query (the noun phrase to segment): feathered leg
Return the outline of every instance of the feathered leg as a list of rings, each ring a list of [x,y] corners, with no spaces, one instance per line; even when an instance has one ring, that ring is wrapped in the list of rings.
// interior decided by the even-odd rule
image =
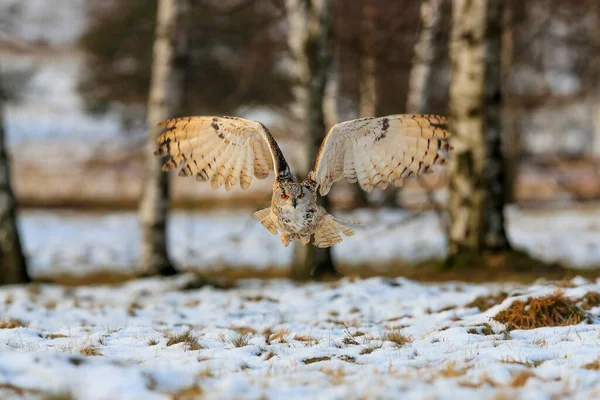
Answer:
[[[258,211],[253,214],[265,228],[269,230],[272,234],[277,235],[278,231],[276,226],[271,217],[271,208],[269,207]]]
[[[315,232],[314,245],[321,248],[329,247],[335,244],[342,242],[342,236],[338,233],[340,232],[347,236],[352,236],[356,233],[351,229],[339,222],[331,214],[325,214],[322,218]],[[349,221],[343,223],[349,223],[356,224],[358,221]]]

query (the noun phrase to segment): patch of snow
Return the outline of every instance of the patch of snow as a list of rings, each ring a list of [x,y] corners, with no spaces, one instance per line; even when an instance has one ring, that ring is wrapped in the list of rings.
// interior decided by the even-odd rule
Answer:
[[[444,399],[465,398],[490,399],[509,394],[515,398],[597,398],[600,394],[599,373],[588,366],[600,360],[600,325],[594,324],[510,331],[491,318],[515,297],[542,296],[557,289],[553,284],[516,285],[506,284],[467,284],[461,283],[423,284],[400,278],[343,279],[339,282],[298,284],[285,280],[243,280],[235,289],[221,290],[210,287],[185,291],[180,289],[193,277],[185,276],[166,279],[154,278],[135,281],[115,287],[8,286],[0,288],[0,313],[4,320],[17,319],[24,326],[0,330],[0,397],[9,399],[15,389],[42,395],[69,395],[78,399],[166,399],[192,389],[209,399],[242,398],[435,398]],[[467,304],[477,297],[494,294],[505,290],[511,297],[485,313]],[[600,290],[600,283],[576,278],[564,294],[575,297]],[[191,350],[185,343],[167,344],[169,336],[191,329],[201,349]],[[405,336],[406,343],[393,342],[390,332]],[[493,329],[491,334],[477,333],[485,322]],[[97,356],[82,356],[82,349],[92,348]],[[600,307],[591,310],[597,319]]]
[[[61,273],[85,274],[98,269],[127,270],[135,267],[139,254],[140,231],[137,213],[131,212],[96,214],[74,212],[24,211],[19,221],[25,248],[34,276]],[[283,247],[278,238],[267,231],[252,216],[253,209],[206,212],[174,212],[168,223],[169,247],[175,262],[184,268],[192,270],[213,270],[227,266],[240,266],[260,269],[287,267],[292,260],[292,249]],[[348,214],[333,213],[338,217],[347,220],[359,220],[362,224],[355,227],[356,235],[333,247],[333,253],[337,260],[348,266],[368,264],[374,268],[393,262],[412,263],[445,257],[446,242],[437,217],[431,211],[416,215],[408,212],[393,210],[357,210]],[[558,261],[575,268],[594,268],[600,265],[600,210],[556,210],[551,213],[543,213],[510,207],[507,214],[509,236],[514,246],[546,261]]]

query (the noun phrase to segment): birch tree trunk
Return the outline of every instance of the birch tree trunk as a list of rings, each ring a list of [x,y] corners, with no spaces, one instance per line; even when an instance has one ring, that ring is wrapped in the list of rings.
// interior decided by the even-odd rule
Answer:
[[[11,187],[9,159],[8,161],[5,141],[2,94],[0,92],[0,285],[31,282],[27,270],[27,265],[23,253],[16,223],[16,202]]]
[[[409,89],[407,99],[407,113],[417,114],[428,113],[430,108],[429,101],[431,94],[430,85],[433,66],[434,61],[441,50],[439,41],[436,40],[436,36],[439,29],[442,16],[442,6],[443,0],[423,0],[421,6],[420,12],[421,16],[421,30],[419,38],[415,46],[415,52],[409,80]]]
[[[454,151],[450,166],[450,187],[449,210],[450,223],[448,235],[450,264],[459,257],[481,254],[485,251],[498,251],[511,249],[504,230],[504,182],[503,159],[501,151],[501,105],[502,101],[500,85],[501,51],[503,0],[482,0],[478,1],[456,0],[453,4],[453,24],[450,47],[452,75],[450,87],[450,117]]]
[[[311,166],[314,160],[325,133],[323,105],[326,85],[332,58],[331,34],[332,20],[332,0],[286,0],[286,8],[289,28],[288,39],[288,44],[294,59],[293,71],[295,84],[293,90],[296,102],[294,110],[298,119],[301,123],[304,137],[307,142],[306,163],[307,169]],[[328,275],[336,274],[332,261],[330,249],[320,249],[310,244],[304,246],[294,241],[294,259],[292,265],[292,279],[308,279]],[[327,198],[321,198],[324,204]],[[306,174],[308,170],[301,172]]]
[[[146,275],[156,274],[171,275],[176,273],[168,255],[166,226],[169,197],[169,186],[168,175],[161,171],[162,160],[153,155],[156,148],[156,139],[161,130],[155,126],[159,121],[176,116],[182,105],[182,99],[187,51],[187,37],[185,18],[187,8],[187,0],[159,0],[153,56],[152,73],[149,97],[147,122],[148,128],[148,139],[145,151],[145,172],[144,187],[140,207],[140,216],[142,227],[142,248],[141,269]]]

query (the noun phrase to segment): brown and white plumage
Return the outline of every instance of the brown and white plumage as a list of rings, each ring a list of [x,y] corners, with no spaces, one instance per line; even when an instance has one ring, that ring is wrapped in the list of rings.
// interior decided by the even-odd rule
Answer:
[[[392,115],[378,118],[364,118],[336,124],[328,132],[320,148],[312,170],[304,181],[297,183],[278,145],[266,127],[259,122],[233,117],[190,117],[170,119],[158,124],[168,130],[158,137],[159,147],[155,154],[169,157],[163,167],[165,171],[180,168],[179,176],[193,176],[202,181],[210,181],[212,189],[224,186],[227,191],[238,184],[244,189],[249,188],[253,176],[264,180],[272,169],[275,174],[271,206],[253,214],[273,235],[282,232],[281,241],[286,247],[293,239],[305,244],[312,240],[317,247],[328,247],[343,240],[340,233],[350,237],[355,233],[342,222],[338,221],[317,203],[318,191],[324,197],[335,182],[343,178],[351,182],[358,182],[361,188],[369,192],[376,187],[384,190],[391,183],[399,187],[407,177],[430,172],[434,164],[444,164],[447,156],[449,134],[446,117],[431,115]]]
[[[379,118],[365,118],[343,122],[335,125],[330,129],[321,146],[314,164],[311,178],[316,181],[321,195],[327,195],[333,183],[344,177],[351,182],[358,182],[362,189],[370,193],[375,186],[383,190],[391,183],[400,187],[404,179],[414,175],[430,172],[433,165],[445,163],[447,155],[449,132],[446,128],[447,121],[445,117],[430,115],[393,115]]]
[[[273,169],[278,176],[291,176],[289,167],[276,142],[266,127],[259,122],[233,117],[186,117],[170,119],[160,122],[159,126],[168,130],[158,137],[159,148],[154,154],[171,158],[163,165],[163,170],[167,171],[181,167],[179,176],[194,176],[201,181],[210,181],[212,189],[222,186],[228,191],[238,183],[244,189],[249,188],[253,176],[264,180]]]

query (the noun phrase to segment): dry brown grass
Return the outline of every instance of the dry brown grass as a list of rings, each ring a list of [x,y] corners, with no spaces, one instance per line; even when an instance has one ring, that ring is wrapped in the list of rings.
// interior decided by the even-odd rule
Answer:
[[[293,338],[295,340],[303,342],[307,345],[309,346],[313,346],[319,343],[319,341],[316,337],[308,335],[295,334]]]
[[[470,329],[469,328],[468,333],[472,334],[485,335],[491,335],[495,334],[494,330],[492,328],[488,323],[484,323],[482,326],[478,326]]]
[[[150,338],[147,343],[149,347],[150,346],[154,346],[159,344],[159,340],[156,338]]]
[[[596,360],[583,366],[584,369],[593,370],[600,370],[600,360]]]
[[[102,354],[99,349],[95,344],[91,343],[86,343],[79,351],[80,354],[84,356],[101,356]]]
[[[27,323],[17,319],[11,318],[7,318],[9,319],[4,319],[0,320],[0,329],[12,329],[20,327],[27,327]]]
[[[447,362],[443,367],[443,368],[439,370],[440,375],[446,378],[454,378],[465,375],[469,368],[468,366],[459,366],[453,362]]]
[[[267,344],[271,344],[271,341],[279,340],[279,343],[287,343],[286,337],[290,334],[289,330],[285,329],[282,329],[276,332],[273,332],[269,327],[264,333],[265,339]]]
[[[172,394],[173,400],[192,400],[196,399],[201,398],[204,393],[200,386],[195,385],[188,388],[184,389]]]
[[[199,339],[196,333],[193,330],[189,329],[186,331],[178,334],[169,332],[165,335],[168,339],[167,346],[171,346],[180,343],[184,343],[187,349],[194,351],[195,350],[205,349],[206,347],[199,343]]]
[[[525,385],[529,379],[529,378],[537,376],[534,373],[527,369],[525,369],[512,377],[510,385],[512,387],[521,387]]]
[[[589,292],[585,294],[581,300],[580,305],[584,310],[590,310],[590,309],[595,307],[600,306],[600,293],[596,292]]]
[[[331,359],[331,357],[325,356],[323,357],[315,357],[306,359],[302,361],[305,364],[310,364],[319,362],[326,361]]]
[[[57,334],[47,334],[42,337],[46,339],[52,340],[60,338],[64,338],[68,337],[68,336],[61,334],[55,333]]]
[[[412,338],[408,336],[402,334],[399,329],[392,329],[384,332],[381,338],[384,341],[389,341],[394,343],[401,347],[411,342]]]
[[[229,341],[234,347],[238,348],[248,346],[251,335],[247,334],[241,334],[237,333],[235,334],[230,336]]]
[[[482,312],[483,312],[494,306],[503,302],[508,296],[507,292],[502,292],[495,295],[480,296],[476,298],[464,306],[469,308],[474,307],[478,308]]]
[[[497,314],[494,319],[506,325],[508,330],[519,329],[533,329],[542,327],[565,326],[578,324],[584,321],[588,321],[589,317],[574,301],[566,298],[560,291],[546,296],[535,298],[531,298],[526,301],[514,301],[511,306]]]

